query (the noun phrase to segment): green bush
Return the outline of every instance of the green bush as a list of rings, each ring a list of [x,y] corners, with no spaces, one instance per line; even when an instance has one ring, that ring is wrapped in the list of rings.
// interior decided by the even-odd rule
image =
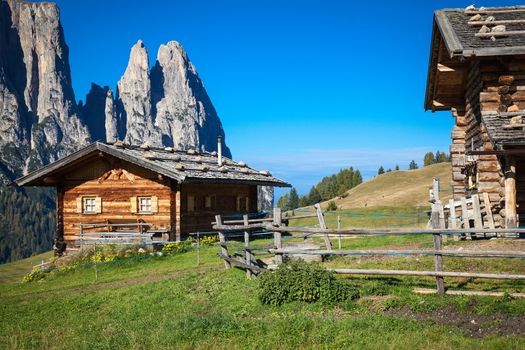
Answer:
[[[274,272],[267,272],[262,274],[259,279],[259,286],[258,295],[259,299],[263,304],[274,305],[280,305],[295,301],[306,302],[310,303],[319,301],[325,304],[332,304],[342,302],[356,297],[359,293],[350,284],[347,280],[338,279],[332,271],[328,271],[318,264],[314,263],[307,263],[303,261],[292,261],[282,265]]]
[[[326,208],[326,211],[334,211],[338,210],[338,208],[335,202],[334,201],[330,201],[329,203],[328,201],[328,204]]]

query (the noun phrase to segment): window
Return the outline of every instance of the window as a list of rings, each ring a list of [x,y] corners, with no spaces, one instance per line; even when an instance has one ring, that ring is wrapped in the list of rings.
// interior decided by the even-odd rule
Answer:
[[[237,198],[237,211],[245,212],[249,211],[249,197],[244,196],[240,196],[238,197]]]
[[[83,197],[83,213],[96,213],[96,197]]]
[[[212,210],[216,208],[216,197],[213,195],[212,195],[205,196],[204,204],[205,208],[205,209]]]
[[[187,211],[190,212],[194,212],[196,209],[196,200],[195,196],[191,195],[188,195],[187,200]]]
[[[139,197],[139,212],[142,213],[151,213],[152,211],[152,198],[150,197]]]
[[[93,195],[89,195],[87,196],[81,196],[77,197],[76,202],[76,212],[83,214],[98,214],[102,212],[102,200],[100,197]]]
[[[158,197],[154,196],[143,196],[139,197],[130,197],[130,209],[131,213],[138,214],[154,214],[158,212],[159,205],[159,201]]]

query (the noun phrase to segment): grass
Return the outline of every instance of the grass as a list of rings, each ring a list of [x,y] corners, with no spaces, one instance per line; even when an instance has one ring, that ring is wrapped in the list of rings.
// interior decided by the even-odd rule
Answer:
[[[218,248],[201,249],[200,266],[196,265],[195,251],[167,257],[147,257],[99,265],[99,279],[95,283],[93,266],[88,266],[72,271],[52,274],[42,281],[23,284],[4,280],[0,285],[0,348],[15,349],[204,349],[278,348],[283,349],[310,348],[343,349],[481,349],[521,349],[525,347],[525,339],[519,336],[491,334],[474,337],[464,328],[430,319],[420,319],[415,316],[449,308],[467,316],[468,325],[471,318],[480,318],[480,327],[488,327],[511,318],[522,320],[525,315],[525,300],[505,298],[446,297],[411,294],[413,285],[433,287],[433,279],[364,277],[351,278],[361,291],[361,298],[357,301],[329,307],[316,304],[293,303],[280,307],[262,306],[257,298],[257,280],[246,280],[244,272],[236,269],[226,270],[216,255]],[[343,240],[343,248],[403,247],[410,246],[426,247],[430,244],[429,237],[409,236],[384,236]],[[327,265],[353,267],[426,268],[432,261],[396,257],[390,258],[333,259]],[[465,283],[468,288],[499,288],[523,291],[523,285],[493,285],[491,281],[479,282],[446,279],[455,286]],[[524,272],[523,263],[517,259],[505,262],[491,259],[490,268]],[[460,263],[462,268],[491,270],[482,262],[477,264],[469,259],[453,262],[445,258],[446,268],[455,268]],[[4,265],[3,272],[28,264],[24,263]],[[398,310],[408,310],[413,316],[397,314]]]
[[[36,255],[29,258],[20,260],[13,262],[4,264],[0,264],[0,283],[11,282],[16,281],[20,281],[23,276],[24,275],[31,271],[32,267],[39,264],[44,260],[47,260],[54,255],[52,251]]]

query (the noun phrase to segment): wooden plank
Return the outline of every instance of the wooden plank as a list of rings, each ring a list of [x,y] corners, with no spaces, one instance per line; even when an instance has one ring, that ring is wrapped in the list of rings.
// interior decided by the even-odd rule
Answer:
[[[252,259],[252,254],[249,248],[250,244],[250,231],[245,229],[244,234],[245,255],[246,264],[250,266],[253,264]],[[247,278],[251,279],[253,276],[252,270],[248,269],[247,268],[246,273]],[[243,215],[244,226],[245,225],[249,225],[249,222],[248,215]]]
[[[488,193],[484,192],[483,193],[483,198],[482,196],[485,206],[485,208],[484,208],[487,220],[488,226],[490,228],[495,228],[495,225],[492,210]]]
[[[463,229],[469,229],[470,227],[470,223],[468,213],[467,202],[465,197],[462,197],[461,200],[462,215],[462,219]],[[470,233],[466,233],[466,239],[468,240],[472,240],[471,235]]]
[[[457,227],[457,223],[456,208],[455,201],[452,199],[450,199],[449,202],[449,223],[448,227],[454,229],[458,228]],[[459,241],[460,239],[460,237],[455,235],[453,237],[455,241]]]
[[[440,222],[439,214],[439,210],[440,204],[434,203],[432,207],[431,220],[432,224],[432,228],[437,229],[442,228]],[[437,292],[439,294],[444,294],[445,290],[444,284],[444,280],[442,276],[436,276],[436,280]],[[443,268],[442,261],[442,254],[435,254],[435,272],[441,272]],[[441,250],[441,234],[434,234],[433,236],[434,250]]]
[[[231,264],[229,260],[225,259],[225,257],[229,257],[228,250],[226,246],[221,246],[221,255],[223,256],[225,268],[230,269],[231,268]],[[224,233],[225,232],[219,231],[218,236],[219,234],[219,240],[222,244],[226,242]],[[222,219],[220,215],[216,215],[215,218],[215,223],[216,221],[219,226],[222,222]]]
[[[475,194],[476,195],[472,195],[473,205],[472,203],[473,209],[473,210],[474,227],[482,229],[483,225],[481,211],[479,197],[479,195]],[[476,233],[476,236],[481,235],[481,233]]]
[[[375,250],[334,250],[330,251],[322,250],[299,249],[270,249],[270,253],[294,254],[317,255],[338,255],[361,256],[372,256],[376,255],[393,256],[405,255],[410,256],[415,256],[420,255],[431,256],[436,254],[440,254],[445,256],[462,257],[490,257],[525,258],[525,252],[521,251],[514,251],[508,250],[504,251],[500,251],[448,250],[439,250],[403,249],[397,250],[393,249],[387,250],[381,249]]]
[[[320,227],[322,229],[327,229],[322,211],[321,207],[319,203],[318,203],[314,205],[315,210],[316,209]],[[332,250],[332,245],[330,240],[329,239],[328,235],[326,235],[323,237],[325,244],[327,250]]]
[[[273,226],[279,227],[282,223],[282,215],[281,208],[274,208],[273,211]],[[282,247],[282,235],[280,231],[274,231],[274,243],[275,249],[281,249]],[[276,254],[275,257],[275,262],[278,266],[279,265],[283,263],[283,255],[281,254]]]
[[[514,298],[525,298],[525,293],[514,293],[500,292],[478,291],[454,290],[448,290],[444,293],[447,295],[471,296],[485,296],[504,297],[505,295],[509,295]],[[412,292],[419,294],[434,294],[437,292],[433,289],[419,288],[414,288]]]
[[[393,275],[416,276],[441,277],[449,277],[472,278],[501,279],[525,280],[525,275],[509,274],[474,273],[466,272],[422,271],[400,270],[387,270],[365,269],[330,268],[329,270],[333,271],[338,274],[370,275]]]

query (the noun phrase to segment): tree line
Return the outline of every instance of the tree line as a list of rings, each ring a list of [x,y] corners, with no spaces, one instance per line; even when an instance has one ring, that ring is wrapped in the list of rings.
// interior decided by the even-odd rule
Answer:
[[[438,150],[435,154],[432,152],[428,152],[424,155],[423,162],[424,166],[426,166],[438,163],[448,162],[452,161],[450,155],[445,152],[441,152]],[[408,170],[414,170],[420,168],[415,160],[412,160],[408,166]],[[380,166],[377,173],[379,175],[393,171],[390,168],[386,170],[383,166]],[[401,169],[396,164],[395,169],[396,171]]]
[[[22,189],[3,186],[0,189],[0,263],[3,263],[28,257],[32,255],[51,250],[55,233],[55,215],[54,190],[46,189]]]
[[[338,196],[342,196],[350,189],[360,184],[363,180],[360,171],[352,167],[341,169],[338,173],[322,178],[322,180],[312,187],[307,195],[299,196],[296,189],[294,187],[287,193],[280,198],[277,204],[278,207],[285,211],[307,206],[331,199]]]

